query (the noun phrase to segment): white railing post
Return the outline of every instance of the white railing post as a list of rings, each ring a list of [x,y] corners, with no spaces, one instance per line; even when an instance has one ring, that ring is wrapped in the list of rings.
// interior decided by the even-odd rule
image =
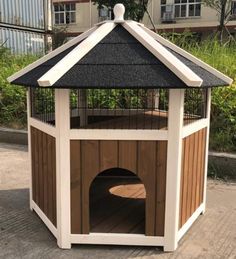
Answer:
[[[207,104],[206,117],[208,122],[207,125],[206,139],[205,156],[205,160],[204,177],[204,181],[203,198],[203,209],[202,213],[204,213],[206,208],[206,197],[207,181],[208,163],[208,158],[209,140],[210,126],[210,122],[211,104],[211,88],[207,89]]]
[[[33,200],[32,179],[32,156],[31,139],[31,127],[30,123],[31,111],[31,103],[30,92],[30,88],[28,88],[27,93],[27,120],[28,128],[27,126],[28,132],[28,145],[29,163],[30,180],[29,185],[29,193],[30,209],[33,210]]]
[[[70,218],[70,142],[69,138],[70,128],[70,120],[69,97],[69,89],[55,89],[55,107],[56,129],[56,185],[57,209],[57,221],[58,237],[57,242],[59,247],[65,249],[71,249],[70,233],[71,235]]]
[[[173,251],[177,248],[178,242],[178,234],[179,212],[180,189],[181,169],[182,147],[183,114],[184,112],[184,90],[180,89],[170,89],[169,94],[168,133],[168,141],[167,160],[166,193],[165,221],[164,244],[164,251]]]

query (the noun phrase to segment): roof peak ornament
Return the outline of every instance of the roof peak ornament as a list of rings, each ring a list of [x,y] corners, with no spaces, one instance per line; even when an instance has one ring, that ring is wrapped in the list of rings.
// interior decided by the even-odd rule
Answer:
[[[114,14],[115,18],[114,17],[114,22],[119,23],[124,22],[125,6],[123,4],[119,3],[115,5],[113,9]]]

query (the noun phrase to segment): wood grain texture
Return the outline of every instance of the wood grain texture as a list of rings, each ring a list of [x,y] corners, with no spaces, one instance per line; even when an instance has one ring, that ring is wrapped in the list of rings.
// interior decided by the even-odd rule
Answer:
[[[90,202],[90,194],[91,192],[90,187],[97,175],[105,170],[115,168],[122,168],[137,174],[144,185],[146,191],[145,214],[146,212],[145,235],[164,235],[165,192],[166,182],[166,163],[167,141],[122,141],[108,140],[104,141],[94,140],[72,140],[71,145],[71,197],[73,197],[71,201],[71,210],[72,220],[71,224],[72,232],[77,234],[82,233],[87,235],[90,231],[90,206],[94,207]],[[102,186],[97,186],[96,190],[101,190],[96,192],[96,197],[92,199],[93,202],[101,200]],[[101,213],[110,213],[97,210],[97,218],[101,217]],[[138,226],[134,229],[143,229]],[[103,229],[108,229],[108,227],[103,226]],[[141,224],[144,222],[140,220]]]
[[[31,146],[32,152],[31,156],[32,158],[32,177],[33,199],[34,201],[44,213],[52,223],[56,226],[57,222],[56,221],[56,154],[55,139],[47,134],[31,126]]]
[[[201,204],[203,201],[204,176],[205,158],[206,136],[207,129],[205,128],[183,139],[182,166],[181,178],[180,199],[180,212],[179,228],[181,228]]]

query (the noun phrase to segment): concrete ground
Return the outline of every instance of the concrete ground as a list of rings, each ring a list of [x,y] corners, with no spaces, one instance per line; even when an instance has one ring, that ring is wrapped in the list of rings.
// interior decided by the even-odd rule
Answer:
[[[74,245],[71,250],[62,250],[58,248],[54,238],[34,212],[29,211],[28,191],[29,181],[29,172],[27,163],[28,155],[26,147],[13,145],[0,144],[0,258],[8,259],[9,258],[53,258],[84,258],[99,258],[103,259],[110,258],[186,258],[196,258],[219,259],[223,258],[230,259],[236,258],[236,183],[225,183],[218,181],[208,181],[207,202],[207,210],[204,216],[200,216],[182,240],[180,241],[178,249],[173,253],[163,253],[159,248],[145,247],[98,246],[90,245]]]

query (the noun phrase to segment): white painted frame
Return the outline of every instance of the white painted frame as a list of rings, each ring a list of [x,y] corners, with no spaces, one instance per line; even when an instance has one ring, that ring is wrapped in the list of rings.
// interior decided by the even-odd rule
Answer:
[[[182,133],[183,125],[184,103],[184,89],[170,89],[169,98],[169,106],[168,129],[168,137],[167,158],[166,181],[166,194],[165,217],[165,229],[164,234],[165,240],[164,247],[164,251],[173,251],[177,248],[178,242],[178,230],[179,216],[180,194],[181,167],[182,151]]]
[[[208,165],[209,147],[209,141],[210,127],[210,123],[211,105],[211,90],[209,87],[207,97],[207,118],[208,122],[206,138],[205,155],[205,160],[204,177],[204,183],[203,200],[203,208],[202,213],[204,213],[206,209],[206,198],[207,180]]]
[[[194,222],[195,222],[198,217],[202,212],[204,209],[204,204],[202,203],[195,211],[192,215],[187,221],[181,228],[178,232],[177,240],[179,241],[190,228]]]
[[[48,218],[44,213],[33,200],[32,203],[32,211],[33,209],[36,213],[45,224],[50,231],[54,236],[57,240],[58,236],[58,232],[57,229]]]
[[[103,244],[110,245],[123,245],[130,246],[128,245],[141,246],[163,246],[164,244],[164,237],[151,236],[147,236],[140,234],[130,234],[110,233],[92,233],[88,234],[71,234],[71,243],[76,244],[96,244],[105,245]]]
[[[71,247],[70,237],[71,231],[71,220],[70,213],[71,209],[70,202],[70,141],[69,137],[70,125],[70,116],[69,89],[55,89],[55,97],[56,137],[56,183],[57,225],[58,234],[57,241],[59,247],[65,249],[70,249]]]
[[[29,189],[29,195],[30,209],[33,210],[33,196],[32,179],[32,156],[31,139],[31,125],[30,121],[31,111],[30,107],[31,107],[30,103],[31,103],[30,93],[30,89],[31,88],[27,89],[27,120],[28,124],[27,128],[28,132],[28,148],[29,166],[29,177],[30,175],[29,184],[30,188]]]

